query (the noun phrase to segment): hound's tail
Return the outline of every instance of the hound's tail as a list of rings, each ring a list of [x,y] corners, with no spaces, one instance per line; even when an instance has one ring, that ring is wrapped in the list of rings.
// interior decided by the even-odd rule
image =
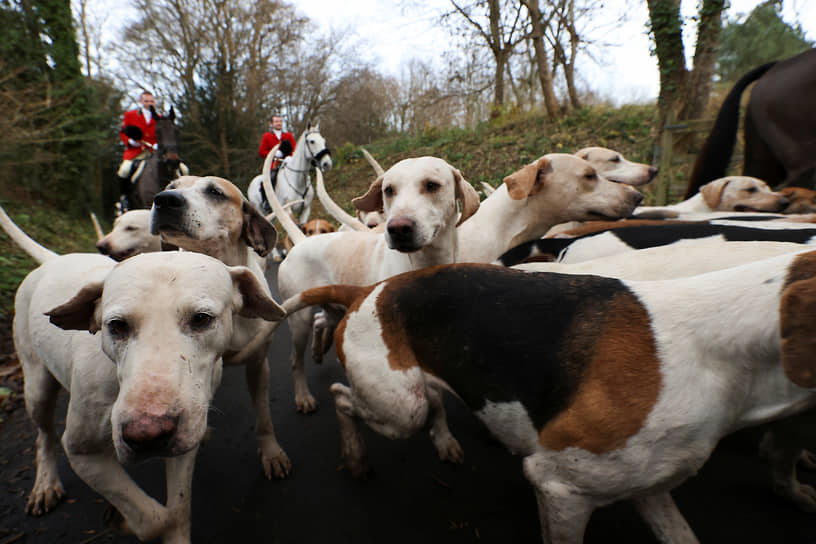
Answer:
[[[365,158],[369,163],[375,171],[376,175],[380,176],[384,174],[384,170],[368,151],[364,148],[360,148]]]
[[[319,200],[327,212],[342,224],[354,230],[361,231],[370,231],[365,225],[356,218],[347,213],[336,203],[332,200],[325,188],[323,177],[319,167],[316,173],[316,193]]]
[[[283,208],[276,195],[274,188],[272,187],[270,174],[272,161],[278,149],[279,144],[268,153],[264,162],[262,173],[262,182],[267,199],[280,223],[286,231],[291,242],[295,245],[303,241],[306,237],[288,213]]]
[[[310,306],[330,304],[337,304],[348,308],[356,301],[366,296],[373,290],[374,286],[332,285],[328,285],[309,289],[291,297],[285,301],[282,305],[288,315]]]
[[[94,212],[90,212],[90,217],[98,240],[100,240],[104,237],[104,233],[98,220]]]
[[[699,152],[692,171],[685,197],[687,199],[695,195],[701,186],[711,181],[725,176],[734,148],[739,119],[741,96],[744,90],[752,83],[758,79],[774,66],[777,62],[771,62],[755,68],[744,75],[733,87],[723,102],[715,122],[709,135]]]
[[[46,248],[38,243],[30,237],[15,224],[6,213],[4,209],[0,206],[0,225],[13,241],[31,257],[40,264],[52,259],[58,256],[58,254]]]

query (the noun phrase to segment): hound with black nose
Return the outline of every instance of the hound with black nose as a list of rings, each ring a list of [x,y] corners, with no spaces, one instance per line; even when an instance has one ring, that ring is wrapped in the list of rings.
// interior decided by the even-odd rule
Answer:
[[[630,499],[661,541],[692,543],[697,540],[668,492],[700,469],[722,437],[739,429],[803,412],[816,406],[816,362],[813,357],[816,302],[816,252],[804,250],[728,269],[682,279],[636,282],[597,276],[523,272],[487,265],[467,264],[447,265],[406,273],[367,287],[331,285],[308,290],[283,302],[289,316],[309,305],[333,303],[349,308],[337,329],[334,340],[349,383],[331,385],[340,425],[344,463],[356,475],[365,473],[367,465],[360,421],[389,438],[405,438],[426,427],[434,388],[446,388],[455,393],[511,452],[524,456],[523,471],[537,493],[543,541],[550,544],[579,544],[593,510],[619,500]]]
[[[182,176],[169,184],[165,190],[156,195],[151,213],[151,233],[161,235],[162,239],[184,250],[199,252],[218,259],[228,266],[247,266],[269,296],[270,291],[264,275],[264,258],[275,245],[278,235],[274,227],[243,195],[237,187],[226,179],[215,177]],[[268,348],[272,338],[265,334],[261,342],[252,342],[265,328],[261,319],[239,317],[235,320],[230,348],[223,358],[226,365],[246,364],[246,376],[256,418],[255,428],[263,469],[266,477],[286,477],[291,469],[291,462],[277,441],[270,414]]]
[[[74,254],[51,257],[22,281],[15,300],[14,339],[25,377],[25,406],[38,431],[36,479],[25,510],[37,516],[54,508],[65,492],[57,472],[58,439],[54,420],[57,395],[63,387],[70,395],[62,444],[73,470],[122,514],[127,529],[143,541],[161,537],[165,543],[190,543],[191,483],[196,452],[207,428],[207,410],[222,376],[222,355],[231,349],[235,324],[238,319],[257,318],[279,321],[285,314],[246,267],[227,267],[215,259],[193,252],[155,252],[132,257],[118,264],[107,257],[93,254]],[[142,491],[120,464],[152,457],[166,457],[167,501],[164,506]]]
[[[295,245],[278,269],[278,279],[281,296],[291,296],[307,288],[334,283],[366,284],[403,272],[443,263],[455,262],[457,258],[457,224],[462,224],[479,209],[479,197],[475,190],[457,169],[441,159],[432,156],[402,160],[386,171],[372,183],[367,193],[354,201],[355,206],[362,211],[383,211],[386,217],[385,232],[364,231],[338,232],[306,238],[283,211],[274,196],[270,199],[273,209]],[[299,411],[311,412],[317,409],[317,402],[309,390],[304,371],[304,357],[312,326],[312,316],[305,311],[289,322],[293,343],[291,359],[295,390],[296,407]],[[438,445],[443,450],[459,451],[458,446]],[[330,330],[330,326],[322,322],[315,325],[319,330]],[[332,308],[324,308],[324,316],[331,316]],[[322,358],[322,348],[317,348],[316,358]]]
[[[109,256],[115,260],[120,261],[138,254],[157,251],[161,251],[161,236],[151,234],[149,226],[150,220],[150,211],[143,209],[128,211],[115,219],[111,232],[100,238],[96,245],[97,249],[101,254]]]

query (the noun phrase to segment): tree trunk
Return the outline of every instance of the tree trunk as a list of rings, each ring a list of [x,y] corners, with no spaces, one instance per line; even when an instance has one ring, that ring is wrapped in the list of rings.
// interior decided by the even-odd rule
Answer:
[[[541,13],[538,0],[522,0],[529,13],[532,27],[532,33],[531,38],[533,43],[535,59],[546,110],[549,118],[554,120],[558,115],[558,103],[554,93],[552,75],[549,69],[547,56],[543,41],[544,32],[541,22]]]
[[[682,99],[686,85],[687,74],[684,53],[682,35],[682,20],[680,16],[680,0],[647,0],[650,17],[650,23],[660,75],[660,89],[658,99],[658,127],[663,127],[670,111],[675,114],[683,108]]]
[[[500,28],[500,9],[499,0],[488,0],[489,12],[489,23],[491,48],[493,51],[496,63],[495,70],[494,93],[494,98],[491,116],[497,116],[502,109],[504,102],[504,71],[507,60],[507,55],[503,48],[502,38]]]
[[[698,33],[693,62],[693,68],[688,78],[684,110],[680,112],[680,119],[693,119],[700,118],[705,110],[709,100],[713,82],[713,78],[722,28],[722,12],[725,6],[725,0],[704,0],[699,14]]]
[[[565,26],[569,34],[570,49],[569,60],[564,63],[564,71],[568,94],[572,108],[580,108],[581,106],[575,84],[574,70],[579,42],[579,37],[575,26],[574,13],[574,0],[567,0],[568,4]]]

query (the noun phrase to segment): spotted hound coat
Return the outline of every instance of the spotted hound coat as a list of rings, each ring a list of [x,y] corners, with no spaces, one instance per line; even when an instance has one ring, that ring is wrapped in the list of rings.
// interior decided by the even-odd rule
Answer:
[[[723,436],[738,429],[796,413],[816,405],[816,364],[812,356],[816,343],[812,313],[816,307],[816,252],[802,251],[690,278],[638,283],[599,276],[528,273],[482,264],[445,265],[402,274],[368,287],[334,285],[310,289],[284,302],[288,314],[313,304],[338,303],[349,309],[334,334],[337,351],[350,385],[332,384],[340,427],[345,466],[358,476],[368,470],[359,421],[390,438],[405,438],[426,426],[434,396],[447,389],[459,397],[509,450],[524,457],[524,473],[536,490],[544,542],[580,543],[592,510],[621,499],[634,499],[637,509],[658,536],[672,542],[697,542],[695,537],[668,492],[699,469]]]

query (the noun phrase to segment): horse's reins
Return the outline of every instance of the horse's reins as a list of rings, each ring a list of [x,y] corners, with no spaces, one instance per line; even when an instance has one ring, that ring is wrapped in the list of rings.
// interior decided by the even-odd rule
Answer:
[[[298,174],[307,174],[311,168],[318,168],[319,162],[322,157],[326,155],[331,155],[330,149],[326,146],[322,150],[315,154],[310,145],[308,140],[308,136],[313,133],[318,132],[315,130],[311,130],[304,135],[304,141],[306,148],[311,156],[310,161],[310,167],[302,170],[296,169],[289,166],[285,163],[282,163],[279,169],[278,175],[281,174],[280,170],[289,170]],[[302,212],[306,205],[305,201],[310,185],[309,183],[304,183],[304,188],[302,193],[286,179],[286,183],[303,201],[297,213],[298,217]]]

